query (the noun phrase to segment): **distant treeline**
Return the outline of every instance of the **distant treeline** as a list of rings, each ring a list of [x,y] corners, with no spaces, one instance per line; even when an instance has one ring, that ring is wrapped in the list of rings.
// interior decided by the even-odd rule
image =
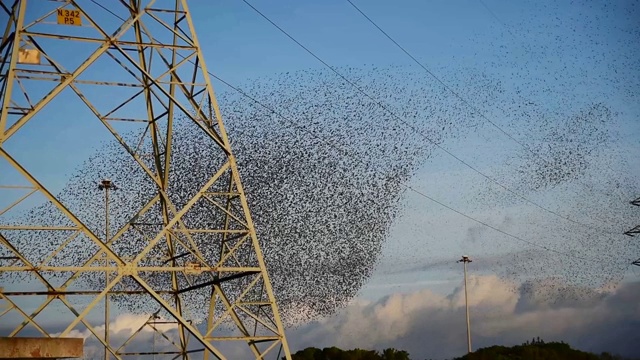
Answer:
[[[640,360],[621,357],[607,353],[595,354],[573,349],[567,344],[563,342],[545,342],[539,338],[534,339],[513,347],[495,346],[479,349],[470,354],[455,358],[452,360]],[[381,351],[357,349],[345,350],[334,347],[321,349],[310,347],[292,354],[292,360],[414,360],[407,351],[390,348]]]
[[[603,353],[599,355],[574,349],[564,342],[550,342],[546,343],[538,337],[521,345],[511,347],[495,346],[480,349],[464,356],[453,359],[456,360],[634,360],[614,355],[607,353]]]
[[[392,348],[386,349],[381,352],[373,350],[354,349],[350,350],[344,350],[334,347],[321,349],[310,347],[291,355],[293,360],[411,360],[408,352],[401,350],[397,350]]]

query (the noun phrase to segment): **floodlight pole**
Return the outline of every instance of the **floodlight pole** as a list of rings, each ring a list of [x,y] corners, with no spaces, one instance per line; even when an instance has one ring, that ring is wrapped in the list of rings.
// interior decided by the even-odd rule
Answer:
[[[468,303],[467,280],[467,263],[473,262],[467,255],[463,255],[461,259],[457,261],[463,263],[464,273],[464,285],[465,299],[466,315],[467,335],[467,339],[468,353],[471,353],[471,337],[470,328],[469,307]]]
[[[116,190],[117,188],[110,179],[103,179],[98,186],[99,190],[105,190],[105,244],[107,244],[110,238],[109,227],[109,194],[110,190]],[[109,312],[109,296],[108,291],[105,295],[105,342],[109,347],[109,321],[110,317]],[[109,272],[105,270],[105,286],[107,286],[109,282]],[[109,355],[108,347],[105,348],[104,356],[105,360],[109,360],[110,356]],[[105,259],[105,268],[109,267],[108,261],[108,257],[104,253]]]

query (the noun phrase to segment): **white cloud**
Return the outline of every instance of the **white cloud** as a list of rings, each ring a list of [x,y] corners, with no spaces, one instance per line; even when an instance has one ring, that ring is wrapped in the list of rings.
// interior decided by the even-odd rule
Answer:
[[[547,340],[561,340],[588,351],[607,351],[635,357],[636,344],[640,343],[640,336],[636,330],[640,322],[640,281],[625,283],[612,290],[579,288],[564,284],[558,279],[540,280],[522,284],[510,283],[495,276],[470,276],[468,285],[471,313],[471,323],[474,349],[496,344],[509,345],[518,344],[537,336]],[[379,349],[393,347],[408,350],[414,359],[435,358],[450,358],[464,353],[466,349],[466,330],[464,312],[464,291],[460,283],[450,294],[441,294],[428,290],[393,294],[376,301],[370,301],[359,298],[355,299],[337,315],[288,330],[288,340],[293,351],[310,346],[320,347],[333,346],[344,348],[358,347]],[[122,314],[113,320],[110,327],[112,342],[117,348],[149,318],[144,315]],[[171,344],[146,327],[127,348],[127,351],[149,351],[151,343],[159,349],[174,350]],[[88,330],[75,331],[68,336],[79,336],[86,339],[85,355],[89,358],[102,354],[103,349]],[[159,325],[165,335],[178,342],[174,324]],[[224,352],[228,354],[247,349],[239,344],[226,344]],[[100,336],[105,329],[102,325],[95,328]],[[304,312],[304,305],[299,311]]]
[[[163,337],[163,335],[175,342],[179,341],[176,334],[177,325],[172,323],[165,323],[167,319],[155,319],[158,323],[153,325],[158,331],[154,331],[152,327],[143,325],[150,319],[150,314],[129,314],[125,313],[119,315],[109,323],[110,344],[115,348],[120,347],[133,335],[138,332],[133,338],[120,352],[125,351],[129,352],[150,351],[151,347],[159,351],[165,350],[174,351],[177,349],[172,344]],[[65,337],[85,338],[84,355],[85,360],[104,355],[104,347],[92,333],[88,329],[82,330],[73,329]],[[102,324],[93,328],[101,339],[104,335],[105,326]],[[59,336],[61,333],[53,333],[53,337]]]
[[[137,331],[153,333],[155,331],[149,326],[143,326],[149,319],[150,315],[125,314],[127,313],[119,315],[109,323],[109,332],[110,336],[127,337],[131,336]],[[86,340],[94,335],[87,329],[81,331],[75,329],[70,331],[66,337],[80,337]],[[177,328],[176,324],[154,324],[154,327],[161,332],[166,332]],[[105,326],[104,324],[94,327],[94,330],[99,334],[104,334]],[[51,334],[55,337],[60,335],[60,333]],[[163,319],[159,319],[158,322],[163,321]]]
[[[511,345],[523,342],[533,337],[539,336],[546,340],[563,340],[579,348],[590,351],[608,351],[625,355],[634,355],[635,344],[640,343],[640,336],[632,328],[640,323],[640,282],[624,283],[614,290],[607,292],[564,286],[548,286],[551,280],[520,285],[506,282],[495,276],[474,276],[469,279],[469,293],[473,342],[474,348],[498,344]],[[392,295],[375,302],[356,301],[332,318],[312,323],[289,331],[290,343],[295,350],[310,346],[322,347],[335,345],[344,348],[375,348],[394,347],[409,350],[414,359],[451,357],[463,354],[466,349],[466,328],[464,314],[464,292],[461,286],[448,295],[440,295],[428,290]]]

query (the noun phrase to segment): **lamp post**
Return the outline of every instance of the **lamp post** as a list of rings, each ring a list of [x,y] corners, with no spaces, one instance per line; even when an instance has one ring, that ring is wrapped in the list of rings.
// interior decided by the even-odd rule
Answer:
[[[109,228],[109,196],[110,190],[117,190],[117,188],[110,179],[104,179],[99,184],[97,189],[105,191],[105,245],[109,242],[110,237]],[[105,342],[106,344],[104,356],[105,360],[110,359],[108,347],[110,346],[109,341],[109,308],[108,291],[105,295]],[[108,286],[109,280],[109,271],[105,269],[105,286]],[[106,252],[103,256],[105,257],[104,264],[105,262],[105,268],[108,268],[108,258]]]
[[[465,301],[466,313],[467,335],[467,341],[468,353],[471,353],[471,335],[470,330],[469,307],[468,303],[467,280],[467,263],[473,262],[467,255],[463,255],[461,259],[457,261],[463,263],[464,271],[464,283]]]

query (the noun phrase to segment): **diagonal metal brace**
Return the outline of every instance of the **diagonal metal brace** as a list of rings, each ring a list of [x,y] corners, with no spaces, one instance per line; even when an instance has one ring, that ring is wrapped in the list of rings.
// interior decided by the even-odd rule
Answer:
[[[626,235],[632,237],[638,234],[640,234],[640,225],[639,225],[623,233]]]

